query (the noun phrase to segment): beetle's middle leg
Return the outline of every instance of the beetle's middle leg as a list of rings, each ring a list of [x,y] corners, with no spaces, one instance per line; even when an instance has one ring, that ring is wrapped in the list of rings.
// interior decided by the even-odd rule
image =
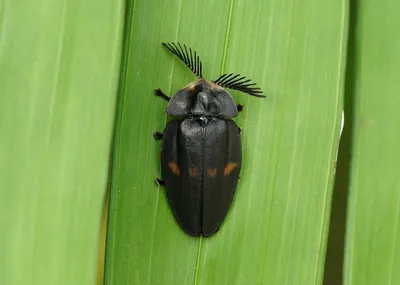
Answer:
[[[238,112],[239,112],[243,111],[244,105],[242,104],[237,104],[237,108]]]
[[[154,90],[154,93],[155,95],[160,97],[168,101],[170,100],[170,97],[165,94],[160,88],[158,88]]]
[[[155,140],[159,140],[163,138],[163,133],[162,133],[158,131],[157,131],[153,133],[153,137]]]

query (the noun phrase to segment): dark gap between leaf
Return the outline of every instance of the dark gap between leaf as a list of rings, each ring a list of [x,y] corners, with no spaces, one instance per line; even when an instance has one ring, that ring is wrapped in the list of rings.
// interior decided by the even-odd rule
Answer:
[[[350,5],[348,39],[344,97],[344,104],[345,122],[341,141],[340,141],[335,180],[333,192],[329,232],[326,256],[323,285],[343,285],[343,273],[344,261],[346,220],[349,188],[350,184],[350,168],[354,119],[354,105],[356,86],[356,56],[357,49],[356,34],[357,14],[358,0],[350,0]]]

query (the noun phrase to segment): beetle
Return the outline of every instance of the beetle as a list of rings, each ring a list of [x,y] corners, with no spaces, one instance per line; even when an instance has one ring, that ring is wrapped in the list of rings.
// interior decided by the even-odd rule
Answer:
[[[217,232],[226,216],[231,204],[239,178],[242,160],[242,153],[240,137],[241,130],[231,118],[236,117],[243,108],[241,104],[237,105],[231,95],[224,88],[241,91],[256,97],[265,98],[260,88],[240,74],[224,74],[214,81],[210,81],[204,78],[202,72],[202,63],[196,52],[179,43],[161,43],[165,47],[184,63],[197,77],[196,81],[191,82],[178,91],[171,97],[167,96],[161,89],[155,89],[154,94],[169,102],[166,111],[167,115],[177,117],[168,123],[163,132],[154,132],[153,137],[158,140],[162,139],[161,154],[161,167],[164,180],[156,178],[157,184],[165,186],[169,202],[178,223],[185,232],[193,237],[201,235],[208,237]]]

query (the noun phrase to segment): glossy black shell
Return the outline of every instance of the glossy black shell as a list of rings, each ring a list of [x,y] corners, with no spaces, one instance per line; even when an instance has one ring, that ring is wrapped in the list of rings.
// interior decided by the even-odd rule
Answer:
[[[219,229],[227,214],[233,198],[238,181],[242,159],[242,154],[239,128],[230,118],[235,117],[238,113],[236,105],[231,95],[222,88],[213,83],[202,79],[189,84],[177,92],[171,99],[167,108],[167,115],[182,117],[168,123],[164,130],[161,155],[161,163],[168,199],[176,219],[185,232],[193,236],[211,236]]]

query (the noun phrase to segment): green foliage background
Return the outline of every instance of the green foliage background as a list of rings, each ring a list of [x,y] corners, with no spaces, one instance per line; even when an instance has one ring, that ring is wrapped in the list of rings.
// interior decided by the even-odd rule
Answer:
[[[8,285],[53,284],[94,284],[96,277],[96,262],[97,242],[99,238],[101,212],[106,187],[120,60],[123,18],[123,3],[119,1],[51,1],[45,0],[23,1],[0,1],[0,206],[0,284]]]

